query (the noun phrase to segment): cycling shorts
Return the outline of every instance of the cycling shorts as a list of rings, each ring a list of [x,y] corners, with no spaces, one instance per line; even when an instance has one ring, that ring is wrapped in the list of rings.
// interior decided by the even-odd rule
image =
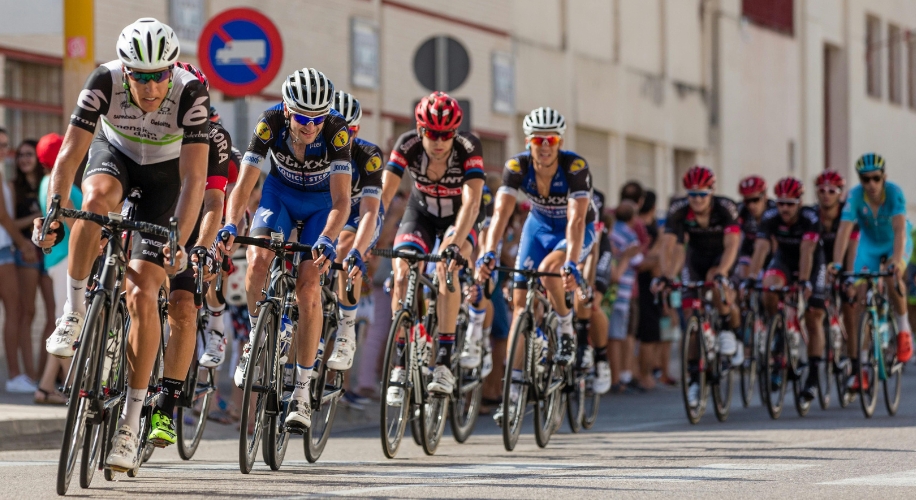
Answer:
[[[681,282],[693,282],[704,281],[713,277],[708,276],[709,271],[720,264],[721,255],[712,255],[693,253],[688,251],[684,266],[681,272]],[[697,299],[699,296],[698,290],[695,289],[683,290],[682,297],[685,299]]]
[[[876,242],[872,240],[863,232],[861,232],[854,265],[855,272],[863,272],[864,268],[870,271],[875,272],[879,270],[881,266],[881,259],[884,258],[890,259],[893,254],[893,240],[882,242]],[[912,255],[913,247],[913,243],[911,235],[907,232],[906,239],[904,257],[907,258]]]
[[[135,216],[136,220],[168,227],[170,218],[174,215],[181,187],[178,158],[154,164],[141,165],[132,160],[101,136],[92,141],[89,151],[89,158],[83,179],[98,175],[107,175],[117,179],[122,187],[121,200],[126,199],[132,189],[137,188],[141,191],[141,196],[135,207]],[[167,240],[166,237],[141,232],[133,235],[131,254],[131,260],[143,260],[162,266],[164,261],[160,250]]]
[[[360,218],[360,203],[358,202],[350,206],[350,215],[343,229],[345,231],[356,233],[358,229]],[[383,224],[384,216],[384,209],[380,205],[377,217],[375,231],[367,250],[374,248],[380,236]]]
[[[515,267],[521,269],[536,269],[549,254],[555,251],[563,251],[567,250],[566,229],[565,225],[559,226],[555,229],[545,224],[535,216],[528,215],[521,233]],[[579,263],[584,262],[591,250],[596,238],[594,223],[590,222],[585,225],[583,242],[579,258]],[[525,277],[515,273],[513,280],[515,288],[526,288],[526,283]]]
[[[813,291],[808,303],[810,307],[818,309],[825,309],[825,301],[827,297],[827,291],[826,278],[827,272],[823,257],[818,253],[814,259],[810,280],[812,284]],[[787,262],[777,254],[771,261],[764,275],[764,278],[771,276],[780,276],[785,284],[796,282],[798,275],[798,266]]]
[[[453,225],[456,220],[455,216],[441,218],[432,216],[427,212],[410,205],[409,204],[404,213],[398,229],[394,244],[394,249],[403,249],[407,247],[415,248],[425,254],[429,254],[436,245],[436,240],[454,231]],[[473,227],[469,233],[467,239],[473,247],[477,245],[477,231]]]
[[[332,208],[332,200],[330,192],[306,192],[287,186],[273,176],[268,176],[264,184],[260,204],[253,218],[250,235],[254,237],[270,236],[272,232],[279,232],[283,234],[284,239],[289,239],[297,222],[303,222],[303,229],[298,238],[299,243],[311,245],[319,238],[327,222]]]

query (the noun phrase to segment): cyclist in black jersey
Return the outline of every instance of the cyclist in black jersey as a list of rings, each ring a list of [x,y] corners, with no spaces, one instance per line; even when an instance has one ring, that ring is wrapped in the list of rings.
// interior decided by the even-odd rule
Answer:
[[[484,344],[489,345],[490,326],[485,326],[487,319],[492,325],[492,311],[491,302],[483,293],[482,289],[479,285],[468,289],[468,309],[469,323],[467,329],[467,340],[459,356],[459,362],[462,368],[471,369],[478,367],[483,361],[485,366],[481,371],[481,378],[485,378],[492,368],[492,358],[487,362],[484,358],[484,354],[490,354],[489,349],[484,349]],[[481,198],[480,211],[476,228],[479,240],[484,242],[492,219],[494,206],[493,193],[488,185],[484,185]],[[471,261],[479,257],[479,246],[475,246],[471,254]],[[491,182],[492,177],[488,176],[487,182]]]
[[[415,110],[417,128],[402,135],[396,142],[383,175],[382,205],[386,206],[396,193],[405,170],[409,171],[413,181],[413,185],[406,210],[400,224],[395,241],[395,248],[412,247],[423,253],[430,253],[438,237],[443,253],[459,254],[467,259],[476,241],[476,228],[484,179],[482,149],[479,139],[469,133],[457,131],[464,116],[458,102],[443,92],[435,92],[420,100]],[[446,286],[444,261],[436,265],[440,286],[438,320],[439,350],[433,378],[427,389],[431,392],[450,395],[454,386],[454,377],[448,364],[454,345],[454,337],[461,298],[461,291],[449,292]],[[393,264],[395,274],[392,309],[396,311],[398,302],[405,295],[408,266],[397,258]],[[403,370],[394,370],[392,377],[407,376]],[[453,261],[452,271],[460,267]]]
[[[328,367],[335,370],[347,370],[351,367],[356,349],[355,327],[357,308],[360,296],[362,276],[367,274],[363,256],[377,243],[382,226],[383,209],[380,205],[382,181],[382,153],[379,147],[367,141],[357,138],[362,112],[359,102],[350,94],[339,91],[335,94],[333,106],[347,121],[351,138],[352,175],[350,216],[340,235],[338,245],[338,261],[343,262],[345,258],[354,260],[354,268],[348,275],[353,278],[353,293],[355,301],[351,303],[345,291],[347,276],[339,272],[338,298],[341,321],[334,343],[333,353],[327,362]]]
[[[824,339],[823,324],[826,293],[826,270],[823,249],[818,243],[821,225],[815,208],[800,205],[805,189],[801,181],[790,176],[780,180],[774,188],[777,199],[777,209],[767,211],[761,223],[749,274],[754,277],[762,268],[765,260],[775,243],[775,252],[763,277],[763,304],[769,316],[776,313],[779,299],[778,295],[765,289],[771,287],[781,287],[793,282],[799,283],[804,289],[804,296],[809,306],[805,312],[805,320],[809,337],[807,345],[809,356],[809,373],[803,389],[803,396],[808,402],[817,396],[819,363],[823,362],[820,353],[824,352]]]
[[[718,289],[714,294],[714,303],[722,316],[727,319],[727,328],[718,332],[718,348],[720,353],[735,356],[732,361],[741,362],[743,357],[743,349],[739,349],[734,331],[739,326],[740,318],[738,309],[734,307],[735,294],[728,279],[737,256],[740,242],[737,207],[733,201],[725,197],[714,195],[715,175],[708,167],[694,166],[684,175],[683,184],[688,193],[687,197],[674,201],[670,206],[661,243],[662,253],[662,276],[653,280],[653,291],[660,291],[666,282],[676,281],[678,259],[674,258],[677,245],[686,245],[686,254],[681,275],[683,281],[718,281],[725,292],[726,300],[722,301]],[[688,400],[695,405],[699,400],[698,366],[691,366]],[[700,303],[694,292],[684,295],[684,309],[698,308]]]
[[[123,30],[116,46],[118,59],[104,64],[91,74],[79,96],[50,183],[49,196],[60,195],[64,207],[68,203],[70,188],[79,165],[89,151],[89,162],[82,181],[83,210],[99,214],[116,211],[133,187],[143,192],[135,211],[139,220],[167,226],[170,216],[177,216],[181,239],[173,267],[162,261],[168,252],[164,239],[141,233],[135,238],[126,291],[130,322],[128,358],[130,367],[129,392],[107,464],[120,471],[136,467],[140,416],[160,338],[157,297],[167,275],[183,271],[187,261],[183,247],[192,233],[204,196],[209,145],[208,128],[209,91],[191,72],[175,67],[179,54],[178,38],[170,27],[152,18],[141,18]],[[46,344],[49,353],[63,357],[73,356],[73,342],[79,337],[85,312],[85,289],[99,246],[101,228],[92,222],[75,221],[70,239],[68,299],[64,315]],[[143,258],[143,244],[166,249],[151,260]],[[55,244],[50,238],[37,243],[44,248]],[[41,221],[37,219],[35,240],[39,239]],[[102,127],[97,138],[93,139],[99,121]]]
[[[298,330],[292,334],[297,356],[295,386],[285,424],[302,430],[311,426],[310,384],[322,328],[320,276],[326,272],[336,256],[336,241],[348,218],[350,210],[351,166],[350,136],[346,121],[331,105],[335,86],[324,74],[313,68],[304,68],[288,75],[281,88],[283,102],[263,112],[256,125],[243,159],[238,181],[229,198],[225,227],[220,231],[222,252],[228,252],[246,210],[250,195],[262,172],[267,173],[259,205],[253,217],[250,232],[251,237],[268,238],[274,233],[281,233],[284,239],[290,239],[298,221],[303,226],[297,241],[312,245],[312,260],[301,262],[296,287],[299,310]],[[274,253],[266,249],[254,248],[249,250],[246,289],[251,325],[257,325],[258,303]],[[244,347],[234,378],[236,385],[242,387],[251,349],[250,340]]]
[[[738,256],[738,262],[735,268],[735,276],[739,281],[748,278],[748,270],[754,250],[756,237],[758,232],[760,221],[767,210],[776,208],[775,202],[767,197],[767,182],[761,177],[754,174],[741,180],[739,184],[739,193],[742,197],[742,202],[738,204],[738,221],[741,228],[742,240]]]

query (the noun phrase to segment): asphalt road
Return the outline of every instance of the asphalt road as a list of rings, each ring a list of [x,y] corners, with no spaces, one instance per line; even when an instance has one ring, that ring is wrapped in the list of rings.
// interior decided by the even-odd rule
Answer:
[[[489,418],[483,418],[469,441],[461,446],[448,437],[434,457],[427,457],[407,436],[396,459],[386,460],[381,450],[377,427],[334,434],[318,464],[306,463],[300,440],[292,443],[281,471],[273,472],[260,462],[248,476],[238,472],[238,438],[231,426],[208,426],[208,437],[192,461],[182,462],[174,449],[158,450],[134,480],[120,474],[116,482],[107,482],[97,473],[91,489],[82,491],[74,477],[69,494],[98,497],[153,496],[186,497],[298,498],[338,496],[351,497],[488,498],[700,498],[915,498],[916,478],[916,370],[910,367],[898,416],[888,417],[881,399],[874,418],[865,419],[857,402],[843,410],[834,403],[826,412],[814,407],[806,418],[799,418],[790,404],[779,421],[772,421],[757,401],[749,408],[742,408],[737,393],[728,422],[718,423],[710,409],[698,425],[687,424],[678,389],[662,388],[649,394],[609,397],[604,400],[599,421],[592,430],[572,435],[565,425],[544,450],[537,447],[529,424],[514,452],[505,452],[498,429]],[[23,451],[0,452],[0,498],[54,498],[57,450]]]

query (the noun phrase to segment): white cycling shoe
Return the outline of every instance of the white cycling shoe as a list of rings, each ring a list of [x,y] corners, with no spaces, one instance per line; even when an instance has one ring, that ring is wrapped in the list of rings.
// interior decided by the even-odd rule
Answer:
[[[46,341],[46,351],[52,355],[61,358],[72,358],[75,351],[73,345],[80,336],[83,327],[84,315],[74,312],[70,312],[57,319],[55,331],[51,335]]]
[[[403,403],[404,393],[402,386],[389,386],[387,390],[386,403],[390,406],[400,407]],[[406,376],[407,374],[403,367],[395,367],[391,372],[390,383],[404,384],[406,381]]]
[[[735,355],[737,348],[737,342],[735,334],[731,331],[727,330],[723,330],[718,333],[718,352],[725,356],[731,356]]]
[[[593,384],[593,388],[594,392],[600,395],[606,394],[611,389],[611,370],[608,362],[602,360],[597,363],[596,370],[596,377]]]
[[[468,369],[474,369],[481,365],[482,357],[482,349],[480,345],[472,340],[465,342],[465,346],[460,355],[459,362],[461,368]]]
[[[106,460],[106,464],[113,470],[120,472],[136,469],[139,465],[139,455],[138,451],[140,439],[132,430],[128,425],[122,425],[112,439],[112,449]]]
[[[342,336],[336,339],[333,352],[327,363],[328,368],[339,371],[349,370],[352,366],[356,348],[356,341]]]
[[[238,365],[234,374],[234,382],[237,388],[244,388],[245,376],[247,369],[251,352],[251,341],[245,343]]]
[[[445,365],[437,365],[433,373],[432,381],[428,384],[427,389],[430,393],[435,393],[447,395],[452,393],[454,390],[455,379],[454,375],[449,367]]]
[[[309,402],[294,399],[290,401],[290,411],[285,420],[285,426],[303,430],[304,430],[310,427],[311,421],[311,406]]]
[[[225,350],[227,342],[223,334],[214,330],[209,333],[208,341],[205,351],[201,356],[199,360],[200,366],[207,368],[215,368],[222,364],[225,356]]]

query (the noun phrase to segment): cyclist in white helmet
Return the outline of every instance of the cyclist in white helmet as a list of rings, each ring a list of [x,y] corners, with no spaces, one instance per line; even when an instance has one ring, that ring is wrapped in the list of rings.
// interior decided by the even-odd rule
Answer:
[[[304,68],[293,73],[284,81],[281,91],[283,101],[261,113],[243,158],[238,181],[229,198],[225,226],[220,233],[229,237],[228,243],[219,243],[224,250],[230,248],[249,201],[249,197],[262,171],[267,173],[259,206],[253,218],[250,236],[268,238],[277,231],[288,239],[297,222],[304,222],[303,231],[298,235],[299,243],[313,245],[313,260],[300,264],[297,288],[299,315],[298,330],[295,335],[297,366],[296,384],[286,425],[300,429],[309,428],[311,421],[309,386],[322,329],[320,275],[327,270],[336,257],[336,241],[349,216],[351,181],[351,136],[346,119],[332,107],[335,85],[323,74],[314,68]],[[258,303],[273,253],[257,247],[249,251],[246,286],[251,326],[257,325]],[[236,385],[242,387],[251,349],[250,342],[244,348],[235,376]]]
[[[194,227],[201,208],[206,181],[208,157],[208,122],[209,96],[206,88],[194,74],[175,66],[179,56],[178,38],[170,27],[152,18],[141,18],[123,30],[116,45],[117,59],[95,69],[81,92],[50,180],[49,197],[60,194],[63,206],[69,206],[70,187],[79,166],[88,151],[89,159],[82,182],[83,210],[100,214],[114,213],[133,188],[140,188],[142,197],[136,207],[136,219],[166,226],[173,215],[178,217],[181,237],[174,267],[163,261],[168,249],[163,237],[142,233],[133,239],[134,246],[127,276],[127,304],[131,319],[128,355],[130,370],[128,396],[107,462],[112,469],[122,471],[137,467],[140,417],[160,339],[157,295],[168,274],[178,274],[187,264],[183,248]],[[98,254],[101,228],[92,222],[76,221],[73,226],[68,255],[69,292],[64,314],[46,345],[48,353],[60,357],[73,357],[75,340],[80,336],[86,311],[84,297],[91,267]],[[54,238],[38,241],[41,219],[37,219],[34,241],[44,249],[54,245]],[[102,126],[97,138],[93,139],[99,121]]]

